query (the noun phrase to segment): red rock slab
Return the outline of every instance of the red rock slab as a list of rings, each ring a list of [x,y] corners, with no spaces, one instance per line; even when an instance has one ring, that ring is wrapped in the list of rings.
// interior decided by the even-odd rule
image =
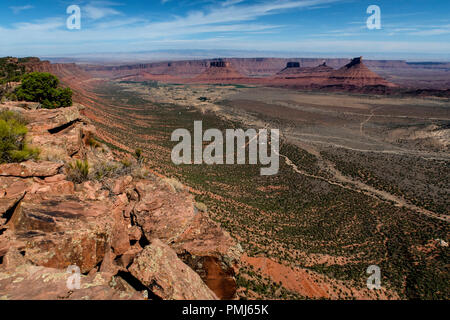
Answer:
[[[155,239],[159,239],[167,243],[169,243],[180,236],[189,226],[196,215],[195,213],[192,196],[186,193],[176,193],[168,187],[163,184],[150,181],[141,181],[135,185],[141,199],[134,208],[134,214],[137,223],[142,229],[145,235],[148,240]]]
[[[0,198],[13,198],[22,197],[29,188],[33,183],[32,179],[23,179],[15,177],[0,177]]]
[[[198,274],[180,260],[172,249],[161,241],[155,238],[135,259],[129,270],[132,275],[151,290],[155,294],[161,298],[167,300],[212,300],[217,299],[216,295],[207,287]]]
[[[43,180],[33,184],[30,189],[30,193],[43,193],[47,195],[69,195],[74,194],[75,190],[74,182],[63,180],[62,181],[48,182]]]
[[[27,194],[15,211],[11,218],[10,225],[11,229],[17,232],[35,231],[50,232],[58,232],[66,230],[71,230],[80,224],[87,224],[89,221],[95,224],[95,217],[102,216],[106,216],[110,213],[110,208],[107,203],[101,203],[93,201],[82,201],[75,196],[54,196]],[[88,221],[86,218],[93,217]]]
[[[63,165],[63,163],[59,163],[47,161],[38,162],[30,161],[25,161],[27,162],[4,164],[0,165],[0,176],[8,176],[25,178],[32,177],[48,177],[52,176],[57,175],[59,170]]]
[[[114,221],[110,218],[111,208],[109,204],[96,201],[84,201],[74,196],[48,196],[27,194],[13,214],[8,224],[10,231],[15,233],[18,240],[25,243],[25,258],[37,265],[55,268],[64,268],[73,264],[78,265],[84,272],[88,272],[103,260],[106,246],[112,237]]]
[[[70,107],[54,109],[41,109],[37,110],[27,111],[24,114],[30,124],[31,132],[48,132],[48,130],[60,127],[80,119],[79,107],[75,106]]]
[[[238,264],[242,253],[242,248],[233,240],[229,234],[222,229],[205,214],[199,212],[187,230],[170,245],[178,254],[181,259],[198,273],[212,291],[221,299],[231,299],[235,297],[237,287],[235,277],[235,268]]]
[[[23,265],[11,270],[4,270],[0,269],[0,299],[5,300],[142,300],[143,296],[139,293],[130,289],[123,291],[116,290],[109,285],[109,277],[99,273],[88,276],[81,275],[80,289],[70,290],[67,286],[67,281],[70,274],[64,270],[28,265]]]
[[[130,185],[133,180],[134,179],[130,176],[123,176],[125,177],[121,177],[117,178],[114,182],[114,185],[112,189],[112,192],[117,195],[121,194],[125,192],[127,187]]]

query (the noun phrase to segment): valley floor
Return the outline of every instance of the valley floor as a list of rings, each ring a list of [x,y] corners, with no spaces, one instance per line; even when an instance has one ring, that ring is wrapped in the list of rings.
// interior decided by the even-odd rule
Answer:
[[[208,206],[210,216],[231,233],[241,244],[245,252],[239,278],[241,298],[297,299],[302,298],[343,298],[396,299],[401,298],[448,299],[450,274],[448,269],[449,215],[449,181],[450,101],[443,99],[370,96],[298,91],[237,85],[162,85],[154,83],[112,82],[100,84],[94,92],[81,98],[90,101],[85,112],[100,130],[99,138],[119,152],[132,152],[137,148],[143,149],[150,165],[156,173],[176,178],[189,186],[197,199]],[[192,130],[195,120],[203,120],[203,128],[279,128],[283,137],[279,175],[261,178],[258,166],[243,165],[239,166],[174,166],[169,155],[175,143],[170,141],[170,135],[177,127]],[[376,264],[382,269],[382,291],[369,291],[366,286],[366,267]]]

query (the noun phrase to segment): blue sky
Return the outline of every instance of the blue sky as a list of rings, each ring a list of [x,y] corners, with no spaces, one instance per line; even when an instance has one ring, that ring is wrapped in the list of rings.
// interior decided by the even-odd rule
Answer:
[[[164,0],[127,1],[24,0],[0,0],[0,55],[27,56],[32,55],[50,57],[110,53],[126,53],[159,50],[235,50],[259,53],[270,51],[288,55],[304,56],[311,53],[323,56],[351,56],[363,55],[367,57],[437,60],[450,60],[450,0],[372,0],[368,1],[340,0]],[[71,5],[79,5],[81,9],[81,30],[67,30],[66,25],[67,15],[66,8]],[[369,15],[366,11],[369,5],[378,5],[381,10],[381,30],[369,30],[365,24]]]

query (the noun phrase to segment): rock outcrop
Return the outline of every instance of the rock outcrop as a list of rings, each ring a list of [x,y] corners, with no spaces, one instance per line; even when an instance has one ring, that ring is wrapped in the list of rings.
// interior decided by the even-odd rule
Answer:
[[[352,61],[343,67],[331,73],[331,74],[327,82],[328,85],[352,86],[356,87],[375,86],[396,87],[396,85],[387,81],[368,68],[364,65],[362,57],[352,59]]]
[[[205,71],[193,79],[194,82],[217,82],[235,80],[244,78],[244,76],[237,71],[231,64],[229,61],[219,60],[210,62],[209,68]]]
[[[91,143],[96,129],[79,113],[81,106],[55,110],[25,109],[10,103],[7,107],[0,105],[0,109],[7,108],[21,113],[28,122],[29,131],[27,138],[32,145],[41,149],[40,160],[0,165],[0,298],[9,299],[202,299],[233,299],[236,293],[235,271],[241,255],[241,247],[203,212],[196,210],[193,196],[186,191],[176,190],[160,178],[141,174],[145,168],[139,168],[139,174],[134,174],[131,168],[138,167],[136,160],[128,170],[117,172],[114,176],[96,177],[90,174],[81,181],[74,179],[69,165],[78,160],[88,161],[90,170],[113,163],[120,163],[106,146]],[[66,269],[70,266],[77,266],[81,273],[81,289],[71,292],[65,285],[68,276]]]
[[[132,275],[134,276],[159,297],[166,300],[190,300],[194,299],[209,300],[213,300],[217,299],[216,295],[211,291],[201,279],[200,276],[178,258],[175,252],[170,247],[159,240],[155,239],[135,258],[133,263],[129,269]]]

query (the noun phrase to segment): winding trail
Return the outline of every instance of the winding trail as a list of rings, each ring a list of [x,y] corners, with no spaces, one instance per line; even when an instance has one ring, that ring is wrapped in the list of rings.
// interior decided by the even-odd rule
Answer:
[[[379,190],[362,182],[343,175],[338,169],[336,169],[333,163],[322,158],[319,152],[311,147],[302,145],[301,148],[316,157],[319,161],[319,165],[333,176],[334,180],[329,179],[321,176],[310,174],[298,168],[287,156],[281,154],[277,154],[281,157],[285,159],[285,163],[293,169],[293,171],[301,175],[324,181],[330,184],[349,190],[362,193],[375,199],[387,202],[393,202],[396,206],[405,208],[432,218],[447,222],[450,222],[450,217],[442,215],[436,213],[409,203],[404,199],[394,195],[385,191]]]
[[[373,108],[371,111],[371,113],[366,120],[362,121],[360,124],[360,132],[361,136],[365,136],[364,131],[364,126],[375,116],[375,112],[376,110],[382,108],[380,107],[376,107],[378,108]]]

